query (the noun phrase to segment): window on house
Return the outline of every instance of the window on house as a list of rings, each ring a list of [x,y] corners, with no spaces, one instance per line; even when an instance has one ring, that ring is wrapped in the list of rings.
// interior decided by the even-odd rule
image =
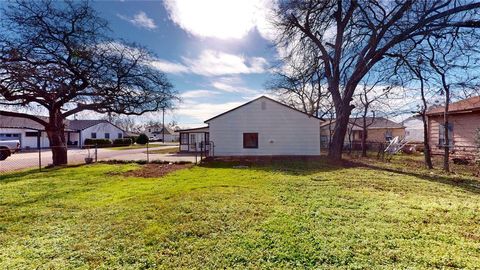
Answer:
[[[110,133],[105,133],[105,139],[110,139]]]
[[[37,137],[39,136],[39,132],[25,132],[25,136],[28,137]]]
[[[258,148],[258,133],[243,133],[243,148]]]
[[[392,140],[393,138],[393,134],[391,130],[387,130],[385,133],[385,140],[388,142]]]
[[[188,144],[188,133],[181,133],[180,139],[180,143],[183,144]]]
[[[195,144],[196,142],[196,138],[195,134],[190,134],[190,142],[191,144]]]
[[[439,127],[439,146],[452,145],[454,144],[453,139],[453,124],[449,123],[448,126],[448,138],[449,139],[445,140],[445,125],[443,124],[442,123]]]
[[[209,133],[205,133],[205,144],[208,145],[209,145],[210,140],[209,139]]]
[[[148,132],[151,132],[151,129],[148,129]]]
[[[91,138],[94,139],[98,138],[97,137],[97,134],[94,132],[91,133]]]
[[[118,133],[118,138],[121,139],[123,138],[123,134],[122,133]]]

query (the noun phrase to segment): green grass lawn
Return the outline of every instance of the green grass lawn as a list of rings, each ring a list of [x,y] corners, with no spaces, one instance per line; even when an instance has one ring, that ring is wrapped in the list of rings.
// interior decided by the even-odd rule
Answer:
[[[162,154],[177,153],[179,151],[179,147],[177,146],[174,146],[170,147],[166,147],[161,149],[149,150],[149,154]],[[146,153],[146,152],[147,151],[143,152]]]
[[[480,267],[480,189],[475,187],[475,180],[425,176],[364,168],[347,168],[290,162],[289,165],[281,164],[250,168],[234,168],[227,164],[181,170],[160,178],[135,178],[122,176],[121,172],[138,169],[141,165],[94,165],[41,172],[22,172],[0,176],[0,269],[60,269],[83,268],[116,269],[178,268],[191,269],[225,268],[252,269],[290,268],[389,269],[465,268],[474,269]]]
[[[113,150],[122,150],[141,149],[146,149],[147,147],[147,145],[136,144],[132,144],[134,145],[126,146],[110,147],[106,149]],[[159,143],[150,143],[149,146],[149,148],[168,147],[174,148],[178,149],[178,145],[177,145],[174,143],[167,143],[163,144]]]

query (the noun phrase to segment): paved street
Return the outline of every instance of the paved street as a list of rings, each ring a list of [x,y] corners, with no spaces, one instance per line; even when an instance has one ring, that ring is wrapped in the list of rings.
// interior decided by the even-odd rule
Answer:
[[[39,167],[39,152],[31,152],[21,153],[21,152],[11,156],[5,160],[0,162],[0,173],[24,169],[31,168]],[[145,152],[146,148],[126,150],[112,150],[105,148],[101,148],[97,150],[98,160],[146,160],[147,156]],[[182,161],[187,161],[194,162],[196,156],[175,154],[149,154],[149,160]],[[84,159],[88,154],[88,150],[84,149],[69,149],[68,154],[69,164],[71,165],[85,163]],[[52,155],[50,150],[45,150],[41,152],[41,162],[43,167],[46,166],[52,162]],[[150,150],[154,150],[170,148],[175,148],[175,146],[169,145],[164,146],[157,146],[149,148]],[[94,154],[94,150],[90,150],[92,157]]]

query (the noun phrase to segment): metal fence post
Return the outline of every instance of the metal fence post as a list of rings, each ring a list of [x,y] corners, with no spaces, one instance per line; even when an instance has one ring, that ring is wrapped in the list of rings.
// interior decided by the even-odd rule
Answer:
[[[38,147],[39,163],[39,170],[41,173],[42,168],[41,157],[41,142],[40,137],[41,136],[37,135],[37,143]]]
[[[97,152],[98,147],[96,143],[95,145],[95,163],[97,163],[98,159],[98,150]]]
[[[198,153],[197,148],[196,142],[194,145],[195,147],[194,146],[195,154],[195,163],[196,165],[198,161],[197,160]]]
[[[147,147],[147,152],[146,150],[147,156],[147,163],[149,163],[149,143],[148,141],[146,145]]]

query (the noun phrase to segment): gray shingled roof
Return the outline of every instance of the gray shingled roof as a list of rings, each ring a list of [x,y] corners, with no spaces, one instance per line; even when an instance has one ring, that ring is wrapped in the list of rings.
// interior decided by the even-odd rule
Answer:
[[[367,125],[369,129],[382,128],[403,128],[405,127],[401,124],[395,122],[382,117],[367,117],[366,119]],[[353,129],[356,130],[361,129],[361,128],[363,124],[363,118],[350,118],[349,120],[349,124],[354,126]],[[327,121],[323,123],[320,125],[321,127],[330,125],[330,124],[335,122],[335,118],[331,121]]]
[[[372,129],[377,128],[401,128],[405,127],[401,124],[395,122],[382,117],[374,117],[376,118],[370,117],[366,117],[366,121],[368,128]],[[363,119],[361,118],[350,118],[349,122],[353,125],[361,127],[363,124]]]
[[[26,118],[16,117],[6,116],[0,115],[0,128],[21,128],[37,130],[44,130],[44,127],[40,124],[32,120]],[[48,118],[39,116],[42,120],[48,121]]]
[[[44,130],[44,127],[40,124],[32,120],[26,118],[18,117],[4,116],[0,115],[0,128],[20,128],[38,130]],[[100,123],[110,123],[105,120],[67,120],[65,124],[66,124],[66,131],[75,131],[82,130]],[[47,117],[39,117],[43,119],[43,120],[48,121]]]
[[[108,121],[104,120],[68,120],[67,123],[67,127],[72,130],[82,130],[101,123],[109,123]]]

